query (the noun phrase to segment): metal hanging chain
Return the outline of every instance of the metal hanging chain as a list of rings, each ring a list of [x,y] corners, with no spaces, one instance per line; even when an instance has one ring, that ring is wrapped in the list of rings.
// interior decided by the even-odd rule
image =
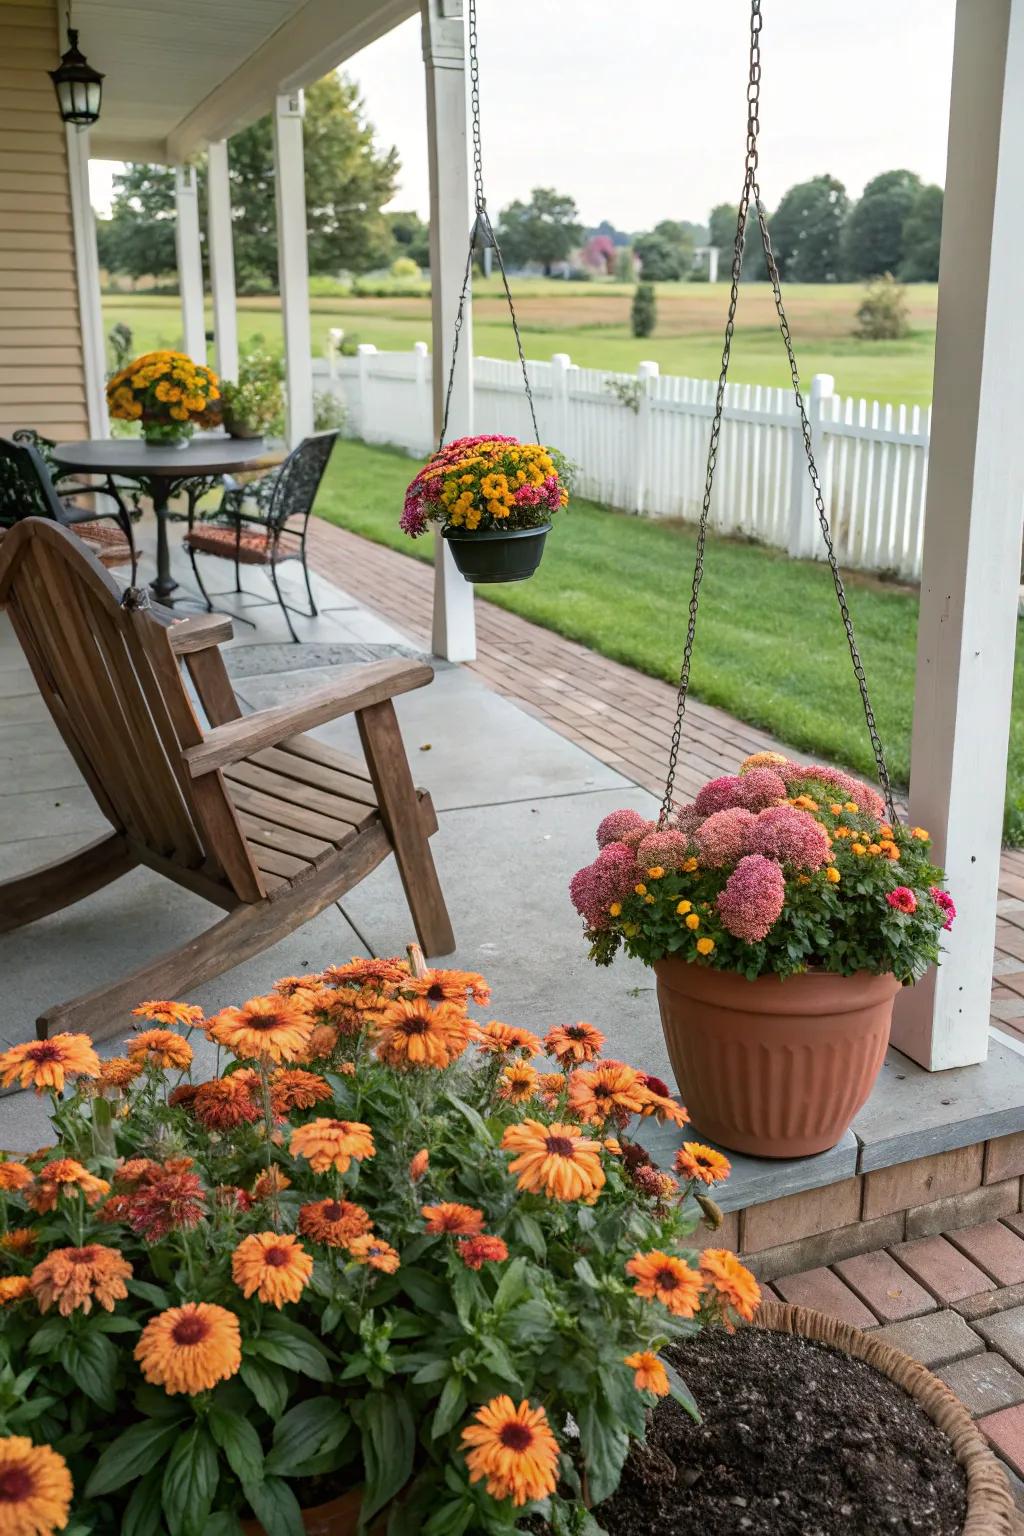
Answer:
[[[470,235],[468,254],[455,322],[452,352],[438,450],[443,447],[447,433],[460,337],[463,328],[466,302],[471,288],[473,255],[477,247],[493,249],[500,273],[511,319],[535,440],[540,443],[540,436],[524,350],[506,270],[499,244],[487,212],[483,183],[476,0],[468,0],[468,55],[471,89],[471,127],[473,150],[475,219]]]
[[[785,344],[814,500],[874,755],[878,777],[890,821],[897,821],[891,784],[835,551],[813,449],[811,429],[799,381],[799,372],[781,292],[781,286],[757,178],[759,127],[761,0],[751,0],[749,71],[747,91],[748,114],[745,171],[734,242],[730,295],[721,366],[711,430],[703,501],[699,523],[687,629],[677,695],[677,713],[670,745],[668,774],[658,822],[662,826],[670,814],[688,692],[714,476],[722,423],[748,215],[753,200],[782,337]]]

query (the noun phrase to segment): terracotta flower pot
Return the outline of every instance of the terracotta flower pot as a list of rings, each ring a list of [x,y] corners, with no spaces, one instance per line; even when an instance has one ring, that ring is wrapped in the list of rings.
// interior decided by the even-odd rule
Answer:
[[[764,1302],[757,1313],[756,1326],[818,1342],[863,1361],[906,1391],[950,1441],[954,1454],[966,1475],[967,1511],[961,1536],[1009,1536],[1018,1529],[1013,1502],[1005,1474],[967,1410],[943,1382],[915,1360],[854,1327],[813,1310],[785,1304]]]
[[[362,1502],[362,1489],[356,1488],[325,1504],[302,1511],[303,1525],[308,1536],[357,1536],[359,1519]],[[265,1529],[258,1520],[241,1521],[245,1536],[266,1536]],[[368,1536],[380,1536],[386,1525],[385,1515],[370,1528]]]
[[[658,997],[667,1048],[680,1091],[697,1130],[727,1148],[756,1156],[786,1158],[818,1153],[836,1145],[868,1097],[882,1065],[889,1038],[893,1003],[901,985],[893,975],[808,973],[782,979],[769,974],[750,981],[737,974],[670,958],[655,963]]]

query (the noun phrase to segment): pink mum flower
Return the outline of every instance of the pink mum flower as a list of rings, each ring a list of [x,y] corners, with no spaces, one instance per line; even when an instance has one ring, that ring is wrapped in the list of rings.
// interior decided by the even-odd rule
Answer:
[[[694,835],[700,858],[705,865],[718,868],[733,864],[753,847],[751,840],[758,819],[748,810],[738,805],[713,813],[699,826]]]
[[[704,817],[694,804],[682,804],[675,808],[670,819],[670,825],[685,834],[692,833],[701,823]]]
[[[598,846],[602,848],[611,843],[622,841],[627,833],[642,829],[645,835],[655,825],[635,810],[626,808],[609,812],[598,825],[596,834]]]
[[[947,919],[943,926],[944,931],[950,930],[957,915],[957,909],[953,900],[949,893],[937,887],[932,887],[929,892],[933,899],[945,915]]]
[[[880,819],[885,811],[885,804],[880,794],[870,786],[839,769],[821,765],[800,766],[788,764],[785,770],[786,784],[793,793],[802,793],[808,781],[821,784],[836,792],[837,796],[855,802],[861,811]]]
[[[763,809],[755,819],[757,824],[751,831],[749,846],[751,850],[802,870],[816,870],[826,863],[830,856],[830,842],[824,827],[809,812],[787,805],[780,805]]]
[[[914,913],[917,908],[917,899],[915,893],[903,885],[886,894],[886,901],[895,909],[908,914]]]
[[[660,866],[666,870],[680,869],[690,855],[689,841],[681,832],[669,829],[664,831],[648,833],[639,844],[636,851],[637,862],[645,870]]]
[[[638,870],[632,850],[620,842],[613,842],[603,848],[594,862],[580,870],[572,877],[569,889],[572,902],[589,927],[595,929],[607,926],[609,905],[629,894],[638,877]]]
[[[740,775],[738,779],[739,803],[749,810],[756,812],[785,800],[787,792],[785,782],[777,770],[770,767],[755,767]]]
[[[750,854],[740,860],[717,899],[717,908],[723,924],[732,935],[749,943],[760,941],[766,936],[782,912],[785,898],[785,879],[778,863],[759,854]]]
[[[732,808],[743,804],[742,793],[742,779],[736,775],[726,775],[711,780],[702,786],[694,799],[694,809],[703,816],[709,816],[718,811]]]

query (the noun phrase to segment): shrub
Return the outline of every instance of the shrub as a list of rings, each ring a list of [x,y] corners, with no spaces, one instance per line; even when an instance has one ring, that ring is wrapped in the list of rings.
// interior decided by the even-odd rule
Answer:
[[[370,958],[277,982],[272,992],[204,1020],[200,1009],[172,1002],[145,1003],[123,1054],[101,1064],[84,1035],[59,1035],[0,1054],[0,1080],[52,1093],[55,1146],[0,1166],[0,1438],[0,1451],[46,1462],[60,1484],[60,1508],[38,1536],[63,1528],[73,1496],[75,1533],[155,1530],[154,1509],[173,1533],[237,1532],[250,1508],[272,1536],[301,1530],[300,1511],[363,1484],[365,1518],[402,1495],[401,1530],[507,1534],[532,1514],[549,1515],[558,1530],[584,1530],[583,1488],[594,1503],[614,1492],[631,1440],[644,1438],[649,1407],[667,1392],[692,1409],[688,1390],[657,1352],[703,1323],[752,1316],[759,1295],[753,1278],[724,1250],[702,1263],[684,1243],[709,1205],[702,1189],[728,1173],[727,1161],[693,1143],[679,1149],[676,1177],[658,1169],[626,1132],[637,1115],[682,1125],[686,1114],[656,1079],[601,1057],[602,1035],[588,1024],[552,1029],[544,1042],[555,1069],[539,1073],[530,1062],[543,1043],[527,1029],[470,1017],[490,996],[481,976]],[[193,1082],[190,1035],[202,1028],[225,1056],[222,1076]],[[514,1417],[523,1427],[513,1456],[502,1455],[493,1430]],[[19,1529],[13,1489],[5,1529]]]
[[[863,340],[888,340],[899,339],[908,335],[910,331],[909,311],[904,290],[891,273],[887,273],[869,285],[856,315],[857,325],[854,334]]]
[[[418,279],[420,275],[420,269],[416,262],[407,257],[398,257],[392,263],[389,270],[392,277],[396,279]]]
[[[282,385],[284,366],[281,356],[253,343],[240,360],[237,381],[222,381],[224,423],[229,428],[244,429],[266,434],[281,435],[284,430],[284,398]]]
[[[637,285],[632,302],[631,315],[631,327],[633,335],[639,338],[647,337],[654,333],[657,319],[655,289],[651,282],[642,282]]]
[[[343,428],[347,417],[346,403],[339,396],[330,391],[315,391],[313,400],[314,414],[314,427],[316,431],[339,430]]]

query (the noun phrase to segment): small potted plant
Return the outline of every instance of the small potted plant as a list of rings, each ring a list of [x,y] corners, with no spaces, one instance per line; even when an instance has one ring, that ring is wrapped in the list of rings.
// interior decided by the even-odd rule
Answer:
[[[598,827],[598,859],[574,875],[569,892],[585,923],[593,960],[607,965],[620,947],[654,967],[666,1043],[678,1083],[702,1133],[734,1150],[762,1156],[789,1157],[816,1153],[836,1144],[871,1091],[887,1047],[894,999],[902,984],[914,983],[938,958],[941,932],[951,927],[956,910],[929,855],[928,832],[888,822],[879,793],[835,768],[797,765],[774,753],[746,758],[738,774],[711,780],[661,827],[632,810],[613,811]]]
[[[170,350],[158,350],[140,356],[112,376],[107,382],[107,398],[110,415],[117,420],[140,421],[144,441],[156,445],[185,447],[196,427],[216,426],[221,416],[221,395],[218,377],[211,368],[193,362],[186,354]]]
[[[283,366],[281,358],[257,346],[247,353],[240,363],[237,381],[226,380],[222,384],[224,426],[231,437],[243,439],[282,434],[284,425]]]
[[[459,569],[469,581],[482,584],[525,580],[538,569],[553,515],[568,504],[571,475],[570,466],[557,450],[534,443],[520,443],[515,437],[483,435],[455,440],[438,450],[408,486],[400,527],[413,539],[426,531],[429,523],[436,523],[449,546]]]

